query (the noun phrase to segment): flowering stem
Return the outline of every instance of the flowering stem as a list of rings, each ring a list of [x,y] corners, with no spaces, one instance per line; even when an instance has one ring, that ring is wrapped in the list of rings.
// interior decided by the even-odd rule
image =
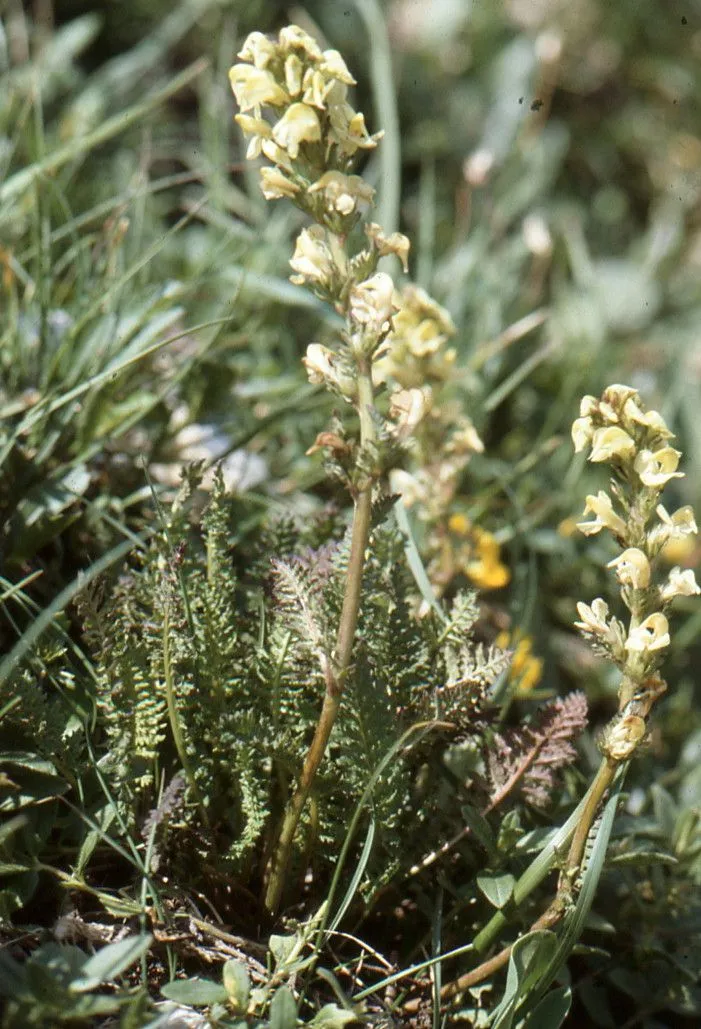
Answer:
[[[322,761],[339,711],[345,678],[349,669],[359,612],[362,577],[371,524],[372,496],[371,478],[358,492],[355,498],[350,555],[343,604],[339,624],[334,657],[334,667],[327,672],[325,696],[313,739],[306,756],[298,784],[288,804],[271,866],[265,898],[265,908],[272,914],[276,912],[280,903],[297,827],[318,770]],[[374,396],[369,364],[364,358],[359,363],[358,386],[358,410],[360,422],[360,448],[374,441],[375,431],[372,414]]]

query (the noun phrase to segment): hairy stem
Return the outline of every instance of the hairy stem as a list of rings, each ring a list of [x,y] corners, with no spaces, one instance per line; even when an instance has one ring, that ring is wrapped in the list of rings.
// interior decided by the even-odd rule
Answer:
[[[288,804],[271,864],[264,906],[271,914],[276,912],[281,900],[296,830],[318,770],[322,761],[339,711],[345,678],[349,669],[358,618],[363,571],[371,524],[372,484],[371,478],[359,491],[355,499],[349,563],[345,590],[334,655],[334,669],[326,676],[327,684],[322,708],[313,739],[306,756],[298,784]],[[364,361],[359,367],[358,386],[358,410],[360,422],[360,447],[373,442],[375,433],[372,417],[373,389],[369,364]]]

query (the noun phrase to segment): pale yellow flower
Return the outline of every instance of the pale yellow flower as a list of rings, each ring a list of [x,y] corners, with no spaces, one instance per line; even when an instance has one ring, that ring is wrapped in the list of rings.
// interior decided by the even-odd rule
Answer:
[[[340,154],[351,156],[360,149],[370,149],[375,147],[385,133],[381,132],[370,135],[365,125],[364,114],[355,112],[346,102],[329,104],[328,110],[330,125],[329,138],[338,147]]]
[[[296,54],[289,54],[285,60],[284,67],[285,83],[288,94],[292,97],[297,97],[300,93],[302,89],[303,77],[305,71],[303,63]]]
[[[406,236],[396,231],[387,237],[377,223],[368,223],[365,227],[365,231],[373,246],[378,252],[380,256],[393,255],[397,256],[401,262],[404,271],[408,272],[408,256],[410,248],[410,241]]]
[[[463,566],[463,571],[477,587],[484,589],[498,589],[508,585],[511,575],[509,568],[501,562],[499,543],[491,533],[478,527],[474,527],[471,534],[475,547],[476,555]]]
[[[609,610],[607,603],[601,598],[595,598],[590,606],[582,602],[577,602],[577,611],[581,621],[573,623],[584,632],[605,637],[609,632],[608,616]]]
[[[657,451],[643,450],[637,455],[634,464],[634,468],[643,484],[650,487],[662,487],[673,478],[683,477],[684,473],[676,471],[682,453],[670,447],[665,447]]]
[[[574,446],[575,452],[578,453],[585,449],[591,443],[594,433],[594,428],[591,417],[580,417],[573,422],[571,431],[571,435]]]
[[[671,516],[660,503],[656,509],[657,514],[667,531],[667,540],[674,540],[682,539],[689,535],[694,535],[698,533],[698,529],[693,509],[689,504],[677,509]]]
[[[701,594],[701,589],[696,580],[693,569],[682,570],[679,566],[672,568],[669,574],[668,581],[660,590],[660,595],[663,602],[668,602],[678,596],[691,596]]]
[[[615,568],[618,579],[621,584],[638,589],[644,589],[649,586],[651,577],[651,568],[647,557],[643,551],[638,548],[628,548],[617,557],[608,563],[608,567]]]
[[[300,187],[284,175],[278,168],[265,167],[260,170],[261,189],[265,198],[270,199],[292,198],[300,191]]]
[[[630,652],[639,653],[654,652],[669,646],[670,640],[668,629],[668,619],[660,612],[655,612],[647,617],[640,625],[630,631],[624,647]]]
[[[351,318],[356,322],[365,326],[370,333],[378,335],[389,330],[395,306],[393,301],[394,285],[392,277],[383,272],[377,272],[368,279],[355,285],[351,290],[349,304]]]
[[[655,432],[657,435],[663,438],[673,438],[674,434],[669,430],[664,419],[659,412],[652,410],[645,412],[640,408],[636,400],[632,396],[626,400],[623,409],[623,416],[630,421],[648,428]]]
[[[606,492],[602,490],[596,495],[587,495],[583,514],[593,513],[596,517],[593,522],[577,522],[577,528],[586,536],[597,534],[604,528],[610,529],[613,534],[619,538],[623,537],[626,531],[626,525],[622,518],[614,511],[612,501]]]
[[[279,33],[278,37],[280,48],[284,51],[291,52],[295,50],[301,50],[307,57],[313,60],[321,59],[322,55],[321,49],[315,40],[305,31],[297,25],[289,25],[282,28]]]
[[[346,85],[355,85],[356,81],[349,71],[342,56],[337,50],[330,49],[323,51],[319,65],[320,71],[326,76]]]
[[[290,265],[297,274],[291,277],[291,281],[298,285],[303,284],[306,280],[327,286],[336,270],[332,254],[327,243],[325,231],[321,226],[314,225],[301,231],[296,241],[294,256],[290,260]]]
[[[346,216],[354,212],[358,204],[367,204],[372,203],[375,191],[362,177],[355,175],[346,175],[339,171],[326,171],[315,183],[308,187],[308,192],[312,194],[323,192],[326,205],[330,211],[334,211]]]
[[[431,407],[431,388],[426,386],[422,388],[412,388],[395,392],[390,398],[389,415],[395,421],[397,434],[400,439],[408,437],[428,413]]]
[[[415,475],[403,469],[392,469],[389,474],[389,483],[392,494],[399,494],[407,508],[417,503],[421,505],[425,502],[427,494],[427,484]]]
[[[336,84],[334,79],[328,79],[317,67],[308,67],[304,74],[302,84],[303,88],[302,101],[321,110],[325,109],[327,97],[330,95]]]
[[[602,462],[614,459],[625,459],[630,457],[635,453],[636,447],[634,440],[622,429],[616,426],[610,426],[595,430],[592,441],[592,449],[589,458],[590,462]]]
[[[599,402],[596,398],[590,395],[584,395],[580,402],[580,417],[590,417],[598,412]]]
[[[342,365],[337,354],[321,344],[312,343],[307,346],[306,354],[303,360],[309,380],[313,384],[322,384],[336,390],[347,399],[351,399],[355,393],[355,381],[352,376],[344,372]]]
[[[281,118],[272,129],[272,137],[278,145],[287,152],[292,160],[297,160],[300,145],[304,142],[319,142],[321,138],[321,127],[318,116],[313,108],[301,102],[297,102],[289,106]]]
[[[255,31],[250,33],[245,41],[242,50],[236,55],[243,60],[254,64],[256,68],[265,69],[277,55],[277,45],[268,37],[259,31]]]
[[[237,114],[234,120],[238,123],[244,134],[250,138],[246,154],[247,159],[252,160],[256,158],[260,155],[263,140],[270,137],[271,133],[271,127],[265,119],[252,117],[244,114]]]
[[[289,96],[269,71],[246,64],[236,64],[229,70],[229,79],[237,102],[242,112],[253,110],[258,114],[262,105],[281,106],[289,102]]]

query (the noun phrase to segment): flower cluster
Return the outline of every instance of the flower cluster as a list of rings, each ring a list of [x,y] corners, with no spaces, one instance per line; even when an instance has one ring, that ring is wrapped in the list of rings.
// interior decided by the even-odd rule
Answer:
[[[322,50],[315,40],[298,26],[290,25],[280,30],[276,41],[259,32],[250,33],[237,57],[242,60],[230,69],[230,83],[241,111],[235,118],[248,140],[247,158],[263,156],[272,163],[261,170],[261,187],[266,199],[292,198],[319,220],[322,213],[330,219],[337,231],[350,231],[360,211],[372,201],[374,191],[361,177],[349,174],[356,152],[374,148],[382,133],[369,135],[363,114],[355,111],[348,102],[348,88],[356,83],[337,50]]]
[[[587,395],[582,401],[579,418],[573,423],[572,436],[576,452],[589,448],[588,460],[610,464],[613,476],[609,493],[603,491],[587,496],[584,514],[595,516],[576,525],[587,537],[608,529],[622,551],[609,564],[617,576],[623,601],[629,612],[628,625],[609,613],[607,602],[598,597],[590,605],[578,603],[578,629],[621,668],[620,717],[603,739],[603,750],[614,760],[627,759],[645,735],[645,721],[653,701],[665,687],[655,673],[670,641],[667,611],[674,598],[701,593],[692,570],[674,566],[665,577],[658,570],[662,551],[671,543],[698,532],[691,506],[683,507],[670,514],[659,499],[668,482],[683,475],[678,470],[680,452],[669,445],[673,435],[658,411],[646,411],[637,392],[629,386],[613,385],[605,390],[600,400]]]

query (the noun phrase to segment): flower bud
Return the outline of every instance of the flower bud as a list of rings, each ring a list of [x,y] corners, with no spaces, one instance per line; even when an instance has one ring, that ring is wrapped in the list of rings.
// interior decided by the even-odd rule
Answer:
[[[591,417],[581,417],[575,420],[572,425],[571,436],[576,454],[582,451],[591,443],[594,433],[594,429]]]
[[[266,199],[271,199],[292,198],[300,191],[300,187],[284,175],[278,168],[265,167],[260,170],[260,182],[262,193]]]

